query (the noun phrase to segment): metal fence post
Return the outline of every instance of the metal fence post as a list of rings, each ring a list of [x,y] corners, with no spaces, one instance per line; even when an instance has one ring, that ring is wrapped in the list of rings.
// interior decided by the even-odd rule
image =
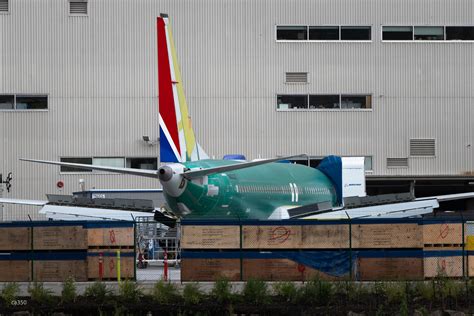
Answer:
[[[242,222],[240,218],[239,219],[239,230],[240,240],[239,244],[240,252],[240,281],[243,281],[243,252],[242,254],[243,248],[243,231]]]
[[[462,272],[463,278],[466,278],[466,261],[468,257],[466,256],[465,247],[466,238],[465,235],[465,223],[462,212],[461,214],[462,230]]]
[[[347,211],[345,212],[348,219],[349,229],[349,259],[350,279],[353,280],[353,269],[352,250],[352,226],[351,219]]]
[[[134,239],[134,257],[133,261],[134,267],[134,281],[137,281],[137,261],[136,263],[137,255],[137,223],[134,218],[133,226],[134,230],[133,229]]]

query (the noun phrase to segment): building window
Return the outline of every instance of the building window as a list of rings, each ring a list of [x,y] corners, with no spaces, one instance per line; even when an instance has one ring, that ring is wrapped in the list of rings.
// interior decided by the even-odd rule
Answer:
[[[307,40],[307,26],[277,26],[277,40]]]
[[[48,97],[43,95],[42,96],[32,95],[0,95],[0,110],[44,110],[48,108]]]
[[[339,108],[340,101],[339,99],[339,95],[310,95],[309,98],[309,108],[312,109],[335,109]]]
[[[364,159],[364,167],[365,171],[373,171],[373,161],[372,156],[365,156]]]
[[[9,0],[0,0],[0,13],[8,13],[9,11]]]
[[[278,95],[277,98],[277,109],[283,110],[296,109],[307,109],[308,107],[308,95]]]
[[[371,41],[371,26],[339,26],[277,26],[277,40],[320,41]]]
[[[86,0],[80,1],[82,0],[70,0],[69,3],[69,13],[70,15],[81,16],[87,15],[88,13],[87,7],[88,3]]]
[[[474,26],[446,26],[446,40],[471,41],[474,41]]]
[[[313,110],[324,109],[372,109],[372,99],[371,95],[277,95],[277,110],[284,110],[307,109]]]
[[[75,158],[60,158],[61,163],[62,162],[72,163],[85,164],[92,164],[92,158],[84,157],[77,157]],[[81,173],[86,172],[92,172],[92,169],[81,169],[72,167],[62,166],[60,168],[60,172],[69,172],[67,173],[77,172]]]
[[[152,170],[156,170],[158,169],[158,165],[157,158],[126,158],[127,168],[142,169]]]
[[[94,157],[92,161],[92,165],[104,166],[120,168],[124,168],[125,166],[125,159],[122,157]]]
[[[360,40],[371,40],[371,27],[369,26],[341,26],[341,40],[359,41]]]
[[[383,26],[382,29],[382,39],[385,40],[394,41],[398,41],[413,40],[413,27],[411,26]]]
[[[414,29],[414,40],[444,40],[444,27],[440,26],[415,26]]]
[[[342,95],[341,98],[341,108],[344,109],[367,109],[371,108],[371,96],[369,95]]]
[[[339,40],[339,27],[337,26],[310,26],[309,29],[309,39],[312,40]]]
[[[14,95],[0,95],[0,110],[9,110],[14,109]]]

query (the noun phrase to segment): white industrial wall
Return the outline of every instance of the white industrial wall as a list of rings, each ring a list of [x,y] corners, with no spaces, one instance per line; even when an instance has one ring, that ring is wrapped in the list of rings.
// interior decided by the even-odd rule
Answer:
[[[88,188],[152,188],[160,186],[158,181],[130,176],[106,174],[60,174],[57,167],[18,162],[20,157],[56,160],[63,156],[120,156],[135,157],[158,156],[158,146],[147,146],[141,139],[144,134],[157,139],[157,103],[156,18],[162,12],[169,13],[191,115],[199,142],[209,154],[219,157],[227,153],[244,153],[248,158],[269,157],[279,154],[307,153],[316,156],[331,154],[373,156],[373,175],[472,175],[474,171],[474,42],[409,43],[381,43],[381,25],[473,25],[474,2],[470,0],[405,0],[241,1],[219,1],[89,0],[88,17],[68,16],[68,0],[10,0],[10,13],[0,15],[0,94],[24,93],[49,95],[48,111],[0,111],[0,173],[14,173],[13,192],[4,196],[41,199],[45,193],[59,193],[55,185],[58,180],[65,181],[64,194],[78,189],[78,179],[85,178]],[[372,43],[284,43],[275,41],[275,26],[282,24],[305,25],[339,24],[372,26]],[[373,95],[372,110],[276,112],[276,94],[356,94],[365,93]],[[409,168],[386,168],[386,157],[409,157],[409,138],[436,138],[436,158],[409,158]],[[285,72],[309,72],[309,85],[285,85]],[[24,218],[26,209],[9,207],[5,219]]]

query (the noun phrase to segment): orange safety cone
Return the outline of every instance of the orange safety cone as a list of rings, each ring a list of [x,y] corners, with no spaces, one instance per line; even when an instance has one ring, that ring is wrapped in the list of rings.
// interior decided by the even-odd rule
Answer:
[[[99,254],[99,263],[98,261],[99,267],[99,280],[102,281],[103,277],[103,254],[101,251]]]
[[[164,272],[163,277],[164,281],[167,281],[168,279],[168,260],[167,251],[165,248],[164,255]]]

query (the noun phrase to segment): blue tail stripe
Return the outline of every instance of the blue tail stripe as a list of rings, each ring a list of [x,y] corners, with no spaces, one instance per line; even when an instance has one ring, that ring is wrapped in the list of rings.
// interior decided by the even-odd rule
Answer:
[[[160,128],[160,162],[179,162],[172,149],[170,144],[161,127]]]

